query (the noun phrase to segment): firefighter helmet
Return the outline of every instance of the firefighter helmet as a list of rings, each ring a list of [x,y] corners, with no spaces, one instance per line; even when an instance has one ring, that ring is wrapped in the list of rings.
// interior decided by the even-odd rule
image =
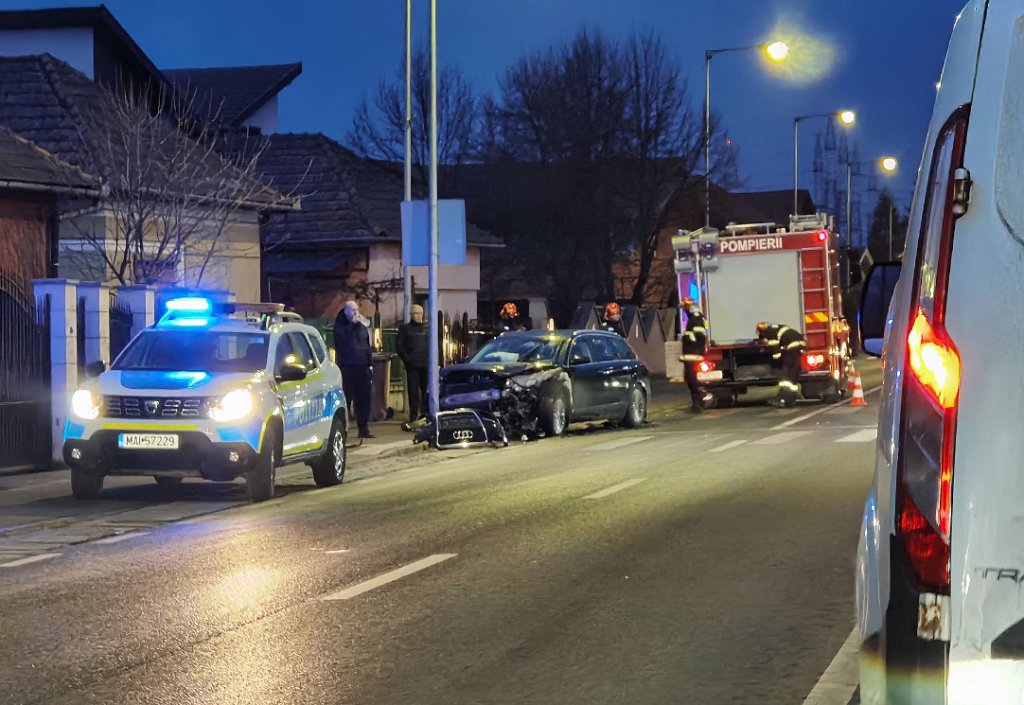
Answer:
[[[696,305],[696,303],[694,299],[690,297],[685,297],[680,300],[680,305],[684,310],[688,310]]]
[[[612,316],[617,316],[621,314],[621,308],[619,304],[615,302],[610,302],[612,303],[607,304],[604,310],[604,315],[606,319]]]
[[[502,308],[500,312],[500,317],[509,319],[518,317],[518,310],[515,304],[511,302],[507,302]]]

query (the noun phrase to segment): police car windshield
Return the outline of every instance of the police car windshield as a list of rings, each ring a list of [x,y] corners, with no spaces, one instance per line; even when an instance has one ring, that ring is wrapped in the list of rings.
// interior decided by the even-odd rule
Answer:
[[[146,331],[132,341],[115,363],[114,370],[189,371],[203,371],[211,373],[242,373],[255,372],[266,368],[268,356],[269,338],[268,334],[176,330]]]
[[[543,337],[507,335],[502,335],[488,343],[472,357],[471,362],[478,363],[520,363],[554,362],[564,338],[551,335]]]

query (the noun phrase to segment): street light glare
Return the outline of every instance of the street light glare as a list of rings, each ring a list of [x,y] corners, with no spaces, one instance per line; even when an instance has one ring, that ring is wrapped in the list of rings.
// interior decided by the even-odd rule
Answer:
[[[768,56],[772,61],[780,62],[786,59],[789,54],[789,46],[784,41],[775,41],[775,42],[768,44],[765,49]]]
[[[847,126],[851,126],[855,124],[856,120],[856,115],[854,111],[850,110],[844,110],[839,113],[838,116],[841,123]]]
[[[898,160],[894,157],[883,157],[880,162],[883,170],[891,173],[897,170],[899,165]]]

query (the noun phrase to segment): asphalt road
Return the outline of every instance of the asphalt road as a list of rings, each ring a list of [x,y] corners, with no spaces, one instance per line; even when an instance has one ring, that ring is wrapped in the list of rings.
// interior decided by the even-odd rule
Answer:
[[[664,404],[641,430],[593,429],[505,449],[396,459],[352,470],[353,483],[317,491],[299,468],[282,473],[285,486],[277,499],[257,507],[239,504],[240,487],[190,483],[177,498],[160,497],[151,481],[119,480],[98,503],[74,503],[57,475],[3,482],[0,499],[0,584],[0,703],[196,703],[453,704],[518,703],[739,703],[801,705],[850,633],[853,617],[853,565],[858,522],[871,471],[877,398],[869,394],[870,408],[806,406],[784,412],[756,404],[689,417],[681,389],[678,404]],[[878,375],[867,370],[867,388]]]

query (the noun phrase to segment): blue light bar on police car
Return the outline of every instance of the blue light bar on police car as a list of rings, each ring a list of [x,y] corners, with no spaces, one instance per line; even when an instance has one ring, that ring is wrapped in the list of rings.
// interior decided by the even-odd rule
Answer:
[[[209,299],[197,297],[186,297],[167,301],[166,308],[167,312],[205,314],[211,312],[212,308],[212,303]]]

